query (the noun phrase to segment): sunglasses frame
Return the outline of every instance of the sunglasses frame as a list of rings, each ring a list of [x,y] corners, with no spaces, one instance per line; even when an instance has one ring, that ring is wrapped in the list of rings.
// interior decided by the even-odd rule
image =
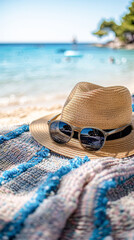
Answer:
[[[72,138],[74,134],[74,131],[77,131],[78,133],[78,139],[80,143],[81,146],[85,149],[89,151],[91,151],[86,148],[86,147],[83,146],[81,142],[80,135],[81,131],[86,128],[92,128],[96,130],[99,130],[104,136],[104,142],[102,146],[100,146],[102,147],[96,150],[90,150],[92,151],[96,151],[94,152],[101,150],[104,145],[106,141],[107,136],[109,136],[110,135],[121,131],[127,127],[131,125],[133,131],[133,128],[134,130],[132,123],[131,121],[131,123],[126,125],[119,128],[117,128],[108,132],[105,131],[101,129],[95,127],[89,126],[81,127],[83,128],[74,126],[73,125],[65,121],[59,120],[61,119],[57,120],[56,119],[62,114],[60,113],[56,115],[47,122],[47,123],[49,127],[49,134],[52,140],[58,144],[51,136],[50,129],[51,123],[55,122],[59,122],[59,121],[67,124],[71,127],[72,131],[71,135],[69,139],[66,143],[59,143],[61,144],[65,144],[69,142]]]

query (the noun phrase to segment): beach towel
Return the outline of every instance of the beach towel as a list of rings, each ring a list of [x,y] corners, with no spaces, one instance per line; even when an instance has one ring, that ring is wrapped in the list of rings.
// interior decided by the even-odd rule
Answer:
[[[25,124],[21,126],[15,126],[11,128],[0,129],[0,239],[5,240],[11,239],[24,240],[85,240],[92,239],[90,240],[103,239],[107,240],[116,239],[134,239],[134,156],[122,159],[112,158],[104,158],[91,160],[86,156],[80,159],[78,155],[73,159],[59,155],[42,146],[33,139],[29,131],[29,125]]]

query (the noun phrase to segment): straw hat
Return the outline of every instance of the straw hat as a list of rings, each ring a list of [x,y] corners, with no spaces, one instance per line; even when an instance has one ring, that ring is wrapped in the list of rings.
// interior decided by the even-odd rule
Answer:
[[[132,115],[132,107],[131,96],[129,91],[126,87],[122,86],[118,86],[104,87],[90,83],[86,82],[79,82],[74,88],[71,92],[66,101],[63,107],[60,119],[69,123],[74,126],[83,127],[90,126],[105,130],[106,129],[115,129],[126,125],[132,122],[134,127],[134,115]],[[47,121],[53,117],[54,115],[51,114],[34,121],[30,125],[30,130],[33,137],[41,144],[52,150],[57,153],[61,154],[65,156],[72,157],[78,156],[83,157],[86,155],[92,159],[102,157],[109,157],[107,156],[122,158],[130,156],[134,154],[134,129],[127,136],[105,142],[103,148],[98,151],[91,152],[83,148],[78,140],[73,138],[67,143],[63,145],[55,142],[51,139],[49,135],[49,131]]]

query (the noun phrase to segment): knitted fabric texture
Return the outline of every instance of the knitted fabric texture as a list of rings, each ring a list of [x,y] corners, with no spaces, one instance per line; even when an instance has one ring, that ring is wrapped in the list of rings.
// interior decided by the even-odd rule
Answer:
[[[52,152],[35,141],[31,136],[28,125],[23,125],[17,128],[7,129],[0,131],[0,240],[14,239],[21,240],[70,240],[107,239],[134,239],[134,156],[125,159],[103,158],[90,161],[86,156],[82,159],[76,156],[73,160]]]

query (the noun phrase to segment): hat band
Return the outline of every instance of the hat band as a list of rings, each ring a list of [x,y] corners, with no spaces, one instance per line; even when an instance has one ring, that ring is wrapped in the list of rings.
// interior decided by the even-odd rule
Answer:
[[[108,138],[106,139],[107,141],[112,140],[118,139],[126,136],[130,134],[132,130],[133,130],[132,125],[127,126],[126,128],[119,132],[112,134],[106,137]],[[110,130],[106,130],[104,131],[108,131]]]

